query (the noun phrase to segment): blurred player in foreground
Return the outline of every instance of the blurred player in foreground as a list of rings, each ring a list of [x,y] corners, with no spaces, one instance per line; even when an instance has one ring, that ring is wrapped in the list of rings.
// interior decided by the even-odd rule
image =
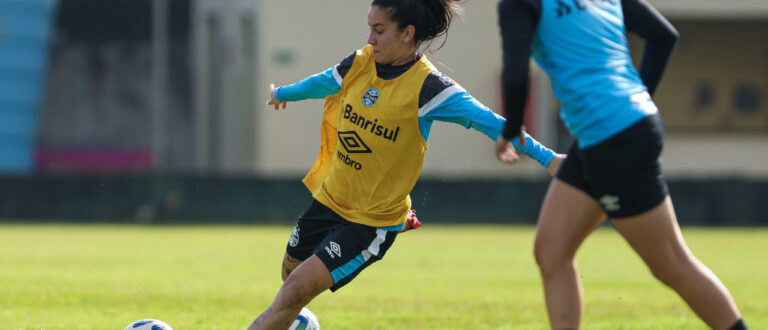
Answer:
[[[574,259],[575,253],[588,234],[608,216],[617,230],[647,265],[656,278],[677,292],[705,323],[715,329],[746,329],[740,314],[728,290],[714,274],[692,254],[683,239],[662,172],[659,158],[663,143],[663,129],[657,108],[651,98],[661,77],[677,37],[677,32],[672,25],[644,0],[501,0],[499,4],[499,22],[503,39],[505,114],[508,120],[502,138],[497,141],[497,157],[505,162],[507,142],[520,134],[528,86],[529,59],[531,55],[550,76],[555,94],[562,103],[561,117],[576,139],[549,189],[540,213],[535,244],[535,254],[543,281],[550,324],[553,329],[579,329],[583,306],[582,289]],[[636,32],[647,41],[639,72],[634,69],[624,31]]]

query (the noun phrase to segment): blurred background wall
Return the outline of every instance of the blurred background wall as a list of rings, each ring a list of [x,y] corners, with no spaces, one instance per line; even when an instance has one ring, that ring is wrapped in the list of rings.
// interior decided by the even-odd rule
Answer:
[[[318,149],[322,99],[290,103],[287,110],[275,111],[265,106],[269,83],[289,84],[326,69],[366,43],[368,1],[231,0],[0,0],[0,137],[0,217],[9,219],[164,222],[177,221],[280,221],[296,217],[311,198],[298,181],[313,163]],[[663,163],[682,222],[700,224],[768,224],[768,117],[768,3],[762,0],[651,0],[682,34],[656,96],[667,131]],[[483,135],[452,124],[436,123],[432,129],[422,177],[412,195],[420,216],[436,221],[534,221],[548,181],[546,173],[530,158],[512,166],[501,165],[493,155],[493,142]],[[494,1],[466,1],[463,19],[455,21],[442,48],[427,55],[445,72],[495,112],[501,109],[501,52]],[[534,68],[527,126],[532,135],[557,151],[565,152],[572,139],[561,125],[546,75]],[[634,58],[642,55],[642,40],[629,36]]]

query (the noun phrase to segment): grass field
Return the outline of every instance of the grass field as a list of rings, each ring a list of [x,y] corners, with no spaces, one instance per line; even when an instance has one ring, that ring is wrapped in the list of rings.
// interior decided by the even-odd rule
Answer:
[[[138,318],[159,318],[179,329],[243,329],[270,303],[280,284],[279,267],[291,226],[181,226],[175,227],[100,225],[0,225],[0,329],[121,329]],[[538,273],[531,254],[534,227],[506,226],[456,226],[428,224],[421,229],[401,235],[384,260],[372,266],[348,286],[334,294],[324,293],[308,306],[318,315],[323,329],[547,329],[547,322]],[[706,328],[672,291],[659,284],[611,228],[601,228],[589,238],[577,256],[586,293],[585,329],[702,329]],[[683,228],[691,249],[728,285],[752,329],[768,329],[768,229],[713,229]]]

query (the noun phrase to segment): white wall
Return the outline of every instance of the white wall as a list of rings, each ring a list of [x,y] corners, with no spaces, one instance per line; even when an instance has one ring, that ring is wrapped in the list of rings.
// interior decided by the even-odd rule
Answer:
[[[268,175],[300,175],[311,167],[319,147],[319,127],[322,110],[322,100],[310,100],[289,104],[287,109],[277,112],[262,104],[268,97],[268,83],[279,85],[292,83],[332,66],[357,47],[365,43],[366,20],[364,15],[367,5],[362,1],[296,1],[267,0],[260,1],[259,12],[260,76],[256,86],[262,103],[257,103],[256,116],[257,138],[257,170]],[[292,63],[280,64],[278,59],[281,53],[293,57]]]
[[[768,1],[762,0],[649,0],[653,5],[668,17],[684,18],[705,18],[728,19],[753,18],[764,18],[768,17]]]
[[[219,173],[251,173],[257,152],[253,142],[255,140],[254,111],[256,100],[254,93],[255,86],[261,86],[261,81],[255,81],[255,77],[259,76],[255,58],[258,52],[258,34],[253,30],[258,30],[258,19],[257,3],[253,0],[197,0],[192,14],[193,34],[193,56],[195,120],[195,149],[197,169]]]

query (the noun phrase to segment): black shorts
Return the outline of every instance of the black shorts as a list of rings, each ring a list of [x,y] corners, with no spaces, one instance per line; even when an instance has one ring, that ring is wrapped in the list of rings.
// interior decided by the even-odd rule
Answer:
[[[660,204],[668,194],[668,188],[663,176],[659,157],[663,146],[663,128],[659,117],[655,115],[646,117],[618,134],[594,146],[580,149],[575,141],[569,150],[568,156],[557,173],[557,178],[587,193],[600,203],[609,217],[614,218],[628,217],[641,214]]]
[[[286,248],[286,253],[296,259],[305,260],[313,254],[317,255],[331,273],[334,281],[331,291],[335,291],[348,283],[364,269],[373,263],[381,259],[394,242],[398,232],[364,225],[345,220],[330,209],[314,199],[312,204],[299,219],[293,230]]]

